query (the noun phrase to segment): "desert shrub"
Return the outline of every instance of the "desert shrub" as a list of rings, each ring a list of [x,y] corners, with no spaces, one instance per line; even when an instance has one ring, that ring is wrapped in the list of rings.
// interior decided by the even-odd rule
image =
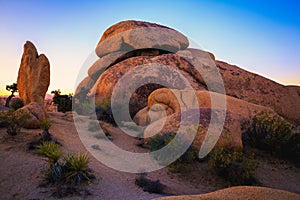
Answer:
[[[88,125],[88,130],[92,132],[94,132],[100,130],[100,126],[98,121],[90,121]]]
[[[153,181],[146,178],[146,174],[142,174],[137,178],[135,180],[135,184],[143,189],[144,192],[154,193],[158,194],[162,194],[165,187],[164,185],[160,183],[160,180]]]
[[[187,163],[191,163],[197,161],[198,159],[198,150],[192,146],[189,146],[189,148],[174,162],[168,166],[170,172],[180,172],[184,167]],[[177,134],[172,132],[168,132],[161,135],[156,135],[156,136],[149,139],[148,143],[152,152],[160,149],[169,144],[175,136]],[[155,159],[164,163],[166,159],[173,156],[171,155],[161,155],[161,157],[156,157]],[[170,154],[177,151],[175,150],[170,152]],[[186,141],[179,141],[179,143],[184,142]],[[181,145],[183,144],[179,144],[177,145]]]
[[[208,163],[211,170],[221,177],[230,182],[231,185],[252,185],[256,182],[253,176],[253,173],[257,167],[257,164],[254,159],[254,155],[248,157],[240,151],[232,150],[224,148],[216,148],[209,154]]]
[[[293,162],[298,166],[300,166],[300,133],[296,133],[291,136],[283,147],[283,152],[284,158],[285,158]]]
[[[38,146],[38,151],[36,152],[40,155],[47,157],[51,163],[57,163],[60,158],[62,157],[63,153],[60,151],[59,146],[59,145],[54,142],[43,142],[42,144]]]
[[[85,154],[80,153],[78,154],[71,153],[64,157],[64,159],[65,163],[63,167],[65,176],[65,179],[66,183],[77,184],[79,185],[80,184],[84,181],[90,181],[93,177],[91,170],[88,166],[89,160],[88,156]]]
[[[10,100],[9,107],[10,109],[14,110],[18,110],[18,109],[23,107],[24,106],[23,101],[19,98],[13,98]]]
[[[70,95],[61,95],[61,91],[59,89],[57,90],[51,91],[51,94],[54,94],[53,101],[55,105],[56,103],[57,107],[57,108],[59,112],[63,112],[64,113],[68,111],[72,111],[72,96]]]
[[[276,155],[282,155],[282,150],[284,146],[287,142],[290,137],[291,137],[292,129],[291,125],[278,115],[274,115],[270,112],[262,111],[254,116],[251,120],[247,121],[243,124],[244,133],[243,134],[243,141],[244,145],[249,145],[256,148],[269,152]]]
[[[7,111],[0,111],[0,128],[7,127],[7,123],[8,124],[6,120],[6,115]]]
[[[7,110],[9,111],[0,112],[0,121],[6,125],[7,131],[8,134],[13,136],[18,134],[20,132],[21,128],[24,124],[26,119],[27,119],[28,115],[25,111],[21,110],[17,112],[16,112],[13,110]]]

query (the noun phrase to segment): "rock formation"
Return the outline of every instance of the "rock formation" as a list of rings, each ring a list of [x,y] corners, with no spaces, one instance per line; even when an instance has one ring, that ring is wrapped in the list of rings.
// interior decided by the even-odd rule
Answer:
[[[19,69],[17,82],[18,86],[19,94],[20,97],[23,101],[25,105],[26,105],[32,102],[36,102],[42,104],[43,104],[45,95],[48,89],[50,82],[50,66],[49,62],[47,58],[44,54],[38,55],[37,49],[35,47],[31,42],[27,41],[24,47],[24,52],[22,57],[21,64]]]
[[[46,114],[43,106],[44,102],[44,98],[49,86],[50,82],[50,66],[49,62],[47,58],[44,54],[38,55],[37,49],[31,42],[27,41],[24,46],[24,51],[21,62],[18,74],[17,84],[20,98],[22,99],[25,106],[21,109],[26,111],[30,115],[25,124],[25,128],[39,128],[40,122],[46,119]]]
[[[96,107],[105,105],[103,110],[98,112],[98,117],[105,113],[110,113],[112,97],[117,104],[125,99],[129,102],[129,112],[132,119],[139,125],[148,125],[144,132],[144,136],[151,135],[152,130],[164,123],[162,129],[158,131],[159,135],[169,131],[176,131],[180,122],[180,115],[189,115],[192,119],[200,111],[201,115],[198,133],[194,145],[198,147],[202,144],[213,112],[226,112],[225,124],[217,145],[233,148],[242,148],[241,138],[242,134],[240,125],[243,120],[248,119],[256,112],[267,110],[283,117],[290,122],[296,125],[300,125],[300,87],[294,86],[284,86],[235,66],[216,60],[212,53],[196,49],[188,48],[189,44],[188,40],[185,36],[173,29],[153,23],[129,20],[118,23],[107,29],[103,34],[95,50],[99,58],[88,70],[88,75],[77,88],[77,92],[85,90],[89,90],[87,98],[95,100]],[[179,104],[185,104],[191,101],[188,90],[195,90],[198,108],[181,110]],[[221,107],[211,108],[211,97],[225,99],[227,104],[226,111]],[[138,87],[131,88],[132,83]],[[113,116],[109,114],[103,118]],[[114,94],[120,92],[120,96]]]

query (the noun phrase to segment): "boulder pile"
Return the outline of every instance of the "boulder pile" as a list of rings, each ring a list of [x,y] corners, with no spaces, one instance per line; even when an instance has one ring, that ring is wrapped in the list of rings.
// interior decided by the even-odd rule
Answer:
[[[235,66],[216,60],[212,53],[196,49],[189,48],[189,42],[186,36],[171,28],[154,23],[130,20],[120,22],[108,28],[101,37],[95,51],[99,59],[88,69],[88,76],[77,86],[76,94],[84,91],[86,95],[84,99],[93,99],[95,104],[98,118],[102,120],[112,117],[111,108],[112,97],[117,104],[128,98],[128,108],[130,117],[137,125],[145,126],[144,135],[153,135],[152,131],[162,123],[162,128],[157,132],[161,134],[177,130],[181,119],[181,115],[187,115],[198,119],[194,123],[192,119],[189,124],[199,127],[194,145],[198,147],[202,144],[209,126],[209,122],[213,113],[220,111],[226,115],[222,132],[217,145],[232,148],[242,148],[242,137],[241,124],[243,120],[251,118],[257,112],[266,110],[280,115],[292,123],[298,125],[300,124],[300,87],[284,86]],[[217,99],[225,99],[225,108],[217,104],[212,107],[211,98]],[[192,103],[192,107],[182,108],[188,103]],[[115,95],[116,91],[122,91],[122,95]],[[131,88],[132,82],[139,87]],[[199,121],[196,114],[200,112]]]

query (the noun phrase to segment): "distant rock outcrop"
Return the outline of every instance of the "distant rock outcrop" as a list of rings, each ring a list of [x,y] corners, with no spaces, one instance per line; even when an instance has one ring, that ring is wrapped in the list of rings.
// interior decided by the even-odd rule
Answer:
[[[293,123],[293,124],[300,125],[300,86],[285,86],[263,77],[253,73],[249,72],[238,67],[221,61],[216,61],[216,64],[223,78],[224,83],[226,90],[227,95],[235,97],[243,100],[249,102],[271,108],[276,112],[287,120]]]
[[[24,46],[24,51],[19,69],[17,82],[19,94],[20,97],[23,101],[25,106],[21,109],[29,113],[31,117],[26,121],[28,121],[25,125],[26,128],[39,128],[39,123],[37,122],[42,122],[46,118],[46,114],[43,107],[44,99],[50,83],[50,66],[49,62],[47,58],[44,54],[38,55],[37,49],[31,42],[27,41]]]

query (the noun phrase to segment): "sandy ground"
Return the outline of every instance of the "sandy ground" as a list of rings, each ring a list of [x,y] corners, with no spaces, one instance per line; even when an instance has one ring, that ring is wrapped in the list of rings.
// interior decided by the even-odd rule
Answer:
[[[44,174],[44,170],[47,169],[47,164],[44,158],[37,155],[32,151],[28,151],[27,144],[34,139],[39,137],[41,130],[34,130],[22,129],[21,133],[14,137],[7,135],[4,128],[0,128],[0,199],[55,199],[52,195],[53,191],[52,187],[40,187]],[[114,170],[107,167],[95,159],[90,155],[90,166],[93,170],[96,178],[91,185],[87,186],[87,189],[92,195],[74,196],[68,197],[65,199],[141,199],[151,199],[167,195],[152,194],[145,192],[140,188],[135,185],[135,179],[139,174],[124,173]],[[200,194],[215,191],[227,187],[229,184],[212,174],[205,163],[198,163],[192,166],[193,170],[180,174],[170,174],[167,169],[162,169],[148,174],[147,178],[154,180],[159,179],[161,183],[167,186],[165,193],[176,195],[185,194]],[[257,171],[257,176],[262,185],[274,188],[300,193],[300,171],[288,163],[274,160],[270,161],[265,158]],[[52,125],[49,132],[62,144],[64,152],[87,152],[78,135],[74,123],[69,120],[70,118],[61,113],[49,113],[50,118]],[[134,152],[142,152],[146,150],[136,146],[138,140],[121,133],[119,129],[115,128],[111,128],[111,133],[114,143],[124,149]]]

